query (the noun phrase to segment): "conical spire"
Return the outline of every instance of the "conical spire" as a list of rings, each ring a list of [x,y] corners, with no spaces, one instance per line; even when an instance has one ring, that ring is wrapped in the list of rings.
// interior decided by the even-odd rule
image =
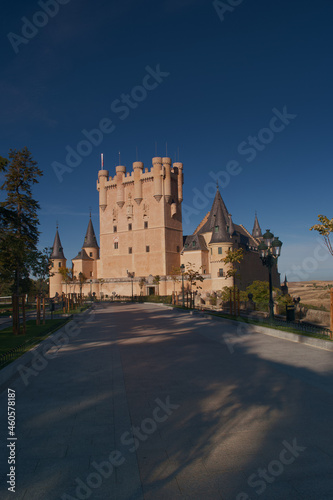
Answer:
[[[212,235],[210,243],[218,243],[225,242],[230,240],[230,234],[228,234],[227,225],[228,225],[226,221],[221,203],[219,203],[216,209],[216,213],[213,215],[214,219],[214,224],[212,228]],[[227,220],[229,221],[229,217]]]
[[[214,199],[213,204],[206,223],[202,226],[198,233],[203,233],[211,231],[215,228],[218,209],[222,214],[218,216],[222,218],[223,224],[225,228],[229,225],[229,215],[226,207],[219,191],[217,187],[217,191]]]
[[[61,243],[59,234],[57,228],[53,246],[52,253],[50,257],[52,259],[64,259],[66,260],[64,255],[63,250]]]
[[[91,215],[90,217],[87,230],[85,237],[83,247],[81,248],[99,248],[96,238],[93,226],[91,219]]]
[[[254,238],[261,238],[262,236],[262,232],[258,221],[257,214],[256,212],[255,215],[255,219],[253,228],[252,235]]]

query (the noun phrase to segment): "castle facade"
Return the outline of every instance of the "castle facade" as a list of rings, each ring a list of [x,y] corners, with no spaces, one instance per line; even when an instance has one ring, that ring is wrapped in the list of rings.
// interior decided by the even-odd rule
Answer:
[[[243,249],[244,258],[238,266],[239,275],[236,279],[239,287],[243,289],[254,280],[268,281],[267,269],[262,265],[257,248],[263,237],[256,215],[252,234],[244,226],[234,224],[218,189],[211,209],[192,235],[183,237],[182,224],[183,179],[183,163],[172,163],[170,158],[154,157],[150,168],[144,168],[143,162],[133,162],[133,172],[126,172],[125,166],[117,166],[113,177],[102,167],[98,174],[97,189],[99,193],[100,248],[90,218],[82,248],[72,262],[72,273],[75,279],[65,283],[58,269],[67,265],[57,229],[51,257],[54,273],[50,280],[50,297],[63,293],[93,293],[98,296],[153,294],[170,295],[175,288],[180,292],[181,280],[175,281],[172,276],[180,273],[180,265],[190,266],[202,274],[203,280],[199,293],[204,297],[208,294],[233,284],[233,278],[225,278],[230,265],[223,262],[228,250]],[[273,269],[273,286],[280,286],[280,279],[275,265]]]

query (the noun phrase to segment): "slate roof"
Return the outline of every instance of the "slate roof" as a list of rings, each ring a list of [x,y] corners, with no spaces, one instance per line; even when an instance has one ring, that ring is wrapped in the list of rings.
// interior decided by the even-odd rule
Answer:
[[[99,248],[95,234],[92,222],[90,217],[87,230],[84,240],[84,243],[82,248]]]
[[[208,251],[208,249],[205,240],[203,236],[197,233],[196,234],[190,235],[185,237],[184,246],[184,251],[193,251],[195,250]]]
[[[88,256],[87,252],[83,249],[79,251],[77,256],[73,259],[71,260],[93,260],[92,258]]]
[[[202,226],[200,228],[197,232],[199,233],[206,233],[212,231],[216,225],[215,221],[217,214],[219,208],[219,216],[221,221],[227,226],[227,222],[229,219],[229,215],[226,207],[218,189],[217,191],[213,203],[212,207],[209,213],[206,223]]]
[[[65,259],[64,253],[63,252],[63,248],[61,243],[59,234],[57,229],[53,245],[52,253],[50,257],[52,259]]]

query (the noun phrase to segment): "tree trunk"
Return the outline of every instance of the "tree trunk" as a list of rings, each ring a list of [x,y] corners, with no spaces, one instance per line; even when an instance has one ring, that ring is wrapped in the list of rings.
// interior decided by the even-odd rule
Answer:
[[[45,325],[45,298],[44,296],[42,300],[43,314],[43,325]]]
[[[40,325],[40,297],[38,294],[36,301],[36,325]]]
[[[19,300],[18,296],[16,294],[12,295],[12,316],[13,334],[17,336],[20,332],[19,313],[19,305],[18,300]]]
[[[25,303],[25,297],[23,294],[22,299],[22,307],[23,323],[23,328],[22,332],[25,336],[26,332],[26,320]]]

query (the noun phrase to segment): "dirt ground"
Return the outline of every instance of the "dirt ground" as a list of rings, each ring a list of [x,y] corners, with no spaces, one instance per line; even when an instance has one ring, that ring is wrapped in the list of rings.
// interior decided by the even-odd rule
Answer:
[[[292,282],[288,283],[289,294],[293,297],[300,297],[303,305],[307,304],[317,306],[317,307],[324,306],[327,311],[330,311],[330,287],[333,287],[333,281],[322,281],[312,280],[314,281]]]

